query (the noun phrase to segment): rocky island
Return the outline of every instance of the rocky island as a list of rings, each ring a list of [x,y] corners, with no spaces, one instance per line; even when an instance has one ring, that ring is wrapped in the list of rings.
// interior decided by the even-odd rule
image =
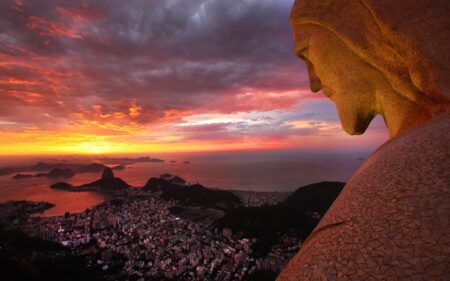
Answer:
[[[111,168],[107,167],[103,170],[103,172],[101,177],[102,178],[98,180],[90,183],[79,186],[79,188],[90,188],[90,187],[104,191],[113,190],[122,190],[127,189],[131,186],[130,185],[120,178],[115,177],[113,172]]]
[[[75,187],[71,184],[64,182],[56,182],[58,183],[51,184],[50,187],[52,188],[65,190],[69,190],[69,191]]]
[[[108,192],[112,192],[124,190],[129,189],[130,185],[120,178],[115,177],[112,169],[108,167],[105,167],[99,180],[89,183],[78,186],[74,186],[70,184],[65,182],[61,182],[55,183],[50,186],[52,188],[59,189],[63,189],[69,191],[76,192],[91,191]]]

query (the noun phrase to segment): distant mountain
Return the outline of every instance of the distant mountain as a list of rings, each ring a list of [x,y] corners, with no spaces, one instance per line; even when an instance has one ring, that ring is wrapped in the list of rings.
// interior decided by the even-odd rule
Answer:
[[[110,169],[115,170],[122,170],[126,169],[126,166],[124,165],[118,165],[114,166]]]
[[[41,172],[46,171],[50,171],[54,169],[70,169],[76,173],[97,173],[102,171],[106,166],[102,164],[96,163],[82,164],[84,163],[72,163],[62,162],[54,163],[38,162],[37,164],[28,166],[12,167],[8,167],[0,168],[0,176],[13,173],[18,173],[30,171],[36,171]]]
[[[63,169],[57,168],[53,168],[47,173],[39,173],[35,175],[27,174],[23,174],[19,173],[12,177],[12,179],[22,179],[34,177],[39,177],[58,178],[70,178],[74,176],[76,174],[69,168]]]
[[[11,167],[3,167],[5,168],[0,168],[0,176],[14,173],[18,172],[20,171],[16,169]]]
[[[103,171],[103,170],[106,166],[102,164],[98,163],[92,163],[88,164],[68,164],[74,166],[73,168],[76,172],[81,173],[97,173]]]
[[[58,168],[54,168],[47,173],[40,173],[35,175],[35,177],[39,177],[58,178],[70,178],[74,176],[76,174],[69,168],[62,169]]]
[[[34,177],[34,175],[28,174],[23,174],[19,173],[15,175],[11,178],[14,179],[21,179],[30,178]]]
[[[147,156],[146,157],[130,158],[116,158],[106,157],[98,159],[101,163],[77,163],[72,162],[63,160],[59,160],[58,162],[39,162],[34,165],[29,165],[14,167],[4,167],[0,168],[0,176],[9,174],[25,172],[34,171],[42,172],[43,171],[49,171],[56,168],[63,169],[70,169],[76,173],[97,173],[102,171],[106,167],[103,163],[110,164],[120,164],[113,169],[117,170],[124,169],[126,165],[137,163],[142,163],[151,162],[160,163],[165,161],[157,158],[151,158]]]
[[[104,157],[99,159],[102,163],[113,164],[127,165],[132,164],[138,163],[155,162],[157,163],[164,162],[164,160],[156,158],[151,158],[147,156],[143,157],[133,158],[130,158],[126,157],[122,158]]]

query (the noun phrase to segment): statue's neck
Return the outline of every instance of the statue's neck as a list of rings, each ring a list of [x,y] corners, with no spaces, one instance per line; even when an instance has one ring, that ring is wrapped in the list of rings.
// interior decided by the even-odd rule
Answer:
[[[404,97],[391,91],[380,91],[377,95],[378,111],[383,117],[389,132],[390,137],[392,138],[427,121],[432,118],[431,114],[423,108]]]

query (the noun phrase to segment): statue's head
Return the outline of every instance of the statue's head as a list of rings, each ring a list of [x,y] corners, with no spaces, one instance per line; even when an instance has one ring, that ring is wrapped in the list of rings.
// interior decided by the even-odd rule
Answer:
[[[311,90],[315,92],[321,91],[335,103],[344,129],[348,134],[362,134],[377,114],[383,115],[392,136],[449,110],[450,80],[450,18],[447,14],[450,10],[450,0],[436,0],[432,1],[414,0],[391,1],[387,0],[361,0],[357,1],[339,0],[296,0],[291,13],[291,23],[293,28],[296,54],[307,63]]]

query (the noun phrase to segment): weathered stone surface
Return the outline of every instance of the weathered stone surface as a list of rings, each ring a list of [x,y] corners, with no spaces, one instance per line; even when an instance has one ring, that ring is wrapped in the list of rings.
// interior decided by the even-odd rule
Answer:
[[[321,90],[335,102],[344,128],[350,135],[363,133],[372,119],[377,114],[382,114],[386,122],[392,136],[449,110],[450,72],[450,18],[448,14],[450,10],[450,2],[446,0],[423,1],[419,0],[404,0],[398,1],[374,0],[347,1],[343,0],[297,0],[293,7],[291,17],[297,54],[306,61],[309,71],[311,88],[314,92]]]
[[[329,280],[331,272],[337,272],[338,280],[359,280],[366,273],[377,280],[386,280],[388,276],[396,280],[408,280],[412,276],[420,276],[419,280],[448,280],[450,273],[448,265],[450,261],[450,182],[449,178],[450,164],[450,129],[449,114],[445,114],[399,136],[387,142],[374,153],[357,171],[327,213],[296,255],[277,280],[309,280],[316,276],[321,280]],[[434,170],[422,169],[424,163]]]
[[[450,280],[450,102],[450,16],[450,2],[446,0],[425,1],[413,0],[392,1],[384,0],[347,1],[343,0],[297,0],[292,10],[291,22],[294,30],[296,52],[308,65],[312,91],[321,90],[335,102],[344,129],[351,134],[362,134],[376,114],[383,116],[392,138],[369,157],[358,170],[297,254],[279,276],[279,280]]]

